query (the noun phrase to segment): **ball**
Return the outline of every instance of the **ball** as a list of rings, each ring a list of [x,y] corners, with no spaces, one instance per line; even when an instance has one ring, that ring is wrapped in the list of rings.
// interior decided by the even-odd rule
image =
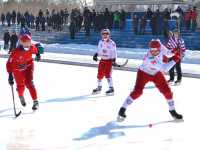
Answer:
[[[150,128],[154,125],[151,124],[149,124],[149,128]]]

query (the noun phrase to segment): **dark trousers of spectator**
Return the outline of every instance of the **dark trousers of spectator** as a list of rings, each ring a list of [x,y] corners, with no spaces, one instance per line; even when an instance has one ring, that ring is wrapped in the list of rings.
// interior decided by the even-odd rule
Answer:
[[[70,37],[71,39],[75,39],[75,31],[70,31]]]
[[[182,61],[178,62],[175,64],[176,65],[172,67],[169,72],[170,78],[170,80],[174,80],[175,74],[175,68],[176,70],[177,75],[177,79],[179,82],[182,78],[182,73],[181,66],[181,62]]]
[[[31,22],[31,25],[30,25],[33,30],[34,27],[34,22]]]
[[[193,20],[192,23],[192,31],[195,32],[196,30],[197,25],[197,21],[195,20]]]
[[[30,28],[30,22],[28,20],[27,23],[28,28]]]
[[[36,23],[36,31],[39,31],[40,29],[39,23]]]
[[[191,22],[189,19],[187,22],[186,20],[186,30],[190,30]]]
[[[125,26],[125,20],[121,20],[120,23],[120,30],[123,30]]]
[[[157,28],[158,27],[154,26],[152,28],[152,35],[157,35]]]
[[[4,44],[4,50],[7,50],[9,47],[9,41],[5,41]]]
[[[135,26],[134,29],[135,36],[136,35],[138,34],[138,26]]]
[[[85,28],[86,34],[85,32],[85,36],[90,36],[90,27],[86,26]]]
[[[139,34],[144,35],[145,33],[145,27],[141,26],[140,29],[140,30]]]
[[[119,21],[115,21],[114,23],[114,27],[117,29],[119,29],[119,24],[120,26]]]
[[[21,28],[25,28],[25,23],[21,23]]]
[[[11,26],[11,22],[9,21],[7,23],[9,28]]]
[[[18,18],[17,20],[17,25],[21,24],[20,23],[20,20]]]
[[[45,31],[45,23],[42,23],[42,31]]]
[[[2,25],[4,26],[5,25],[5,21],[2,21]]]
[[[10,54],[12,50],[16,48],[17,43],[11,43],[10,45],[9,52]]]

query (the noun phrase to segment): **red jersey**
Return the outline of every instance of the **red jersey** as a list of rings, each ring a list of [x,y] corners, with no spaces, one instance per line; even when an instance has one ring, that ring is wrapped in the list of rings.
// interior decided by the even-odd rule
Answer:
[[[14,71],[22,71],[26,69],[28,67],[32,65],[33,65],[33,61],[32,54],[37,54],[38,52],[38,50],[36,46],[35,45],[31,45],[30,49],[28,51],[24,50],[25,49],[21,46],[18,47],[12,51],[8,60],[7,63],[6,68],[7,66],[7,71],[8,73],[12,73]]]

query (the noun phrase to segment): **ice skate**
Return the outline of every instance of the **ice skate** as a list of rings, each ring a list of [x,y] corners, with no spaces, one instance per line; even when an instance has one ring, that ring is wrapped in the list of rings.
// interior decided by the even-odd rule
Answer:
[[[39,102],[38,101],[34,101],[33,103],[32,110],[34,111],[38,109],[39,107]]]
[[[106,90],[106,95],[109,96],[115,95],[114,94],[114,88],[112,87],[111,86],[107,92]]]
[[[102,86],[99,86],[95,89],[94,89],[92,93],[93,95],[98,94],[101,92],[102,88]]]
[[[23,96],[19,96],[20,101],[22,106],[25,107],[26,105],[26,104],[25,100]]]
[[[170,79],[167,81],[170,86],[174,81],[173,79],[172,79]]]
[[[181,84],[181,80],[177,80],[173,83],[176,85],[180,85]]]
[[[175,110],[170,110],[172,111],[169,111],[171,115],[173,118],[178,120],[183,119],[183,116],[182,115],[177,113]]]
[[[124,121],[126,117],[126,114],[125,113],[126,109],[122,107],[121,107],[118,113],[117,121],[120,122]]]

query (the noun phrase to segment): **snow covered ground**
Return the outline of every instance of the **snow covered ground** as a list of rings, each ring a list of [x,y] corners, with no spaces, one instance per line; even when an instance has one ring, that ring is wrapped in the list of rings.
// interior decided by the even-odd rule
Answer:
[[[93,61],[91,56],[96,52],[96,50],[97,46],[86,44],[44,44],[45,49],[45,53],[42,56],[43,59],[53,60],[60,61],[65,61],[74,63],[79,64],[87,63],[88,65],[92,64],[92,65],[97,63]],[[121,48],[117,48],[118,56],[117,62],[121,63],[121,64],[125,61],[124,58],[129,58],[129,62],[126,67],[130,68],[129,69],[129,70],[133,68],[134,69],[138,67],[142,62],[143,57],[146,53],[147,49],[141,49]],[[200,51],[195,51],[187,50],[185,56],[183,60],[182,69],[183,69],[183,73],[190,74],[200,75]],[[0,55],[5,54],[7,54],[7,51],[2,50],[3,46],[3,41],[0,41],[0,46],[1,48]]]
[[[92,55],[96,52],[97,48],[97,46],[88,44],[44,44],[45,52],[50,53],[63,54],[67,54]],[[140,60],[144,58],[142,57],[146,54],[147,50],[148,49],[134,48],[122,48],[118,47],[117,49],[118,57],[123,58],[135,59]],[[187,50],[183,61],[184,63],[199,64],[200,64],[200,50],[193,51],[191,50]],[[3,41],[0,41],[0,46],[2,50],[3,47]]]
[[[0,85],[1,92],[0,97],[0,150],[93,150],[109,150],[113,149],[140,150],[196,150],[200,149],[199,140],[200,136],[199,131],[200,121],[199,117],[200,111],[199,90],[200,80],[191,78],[183,78],[183,82],[181,86],[172,86],[176,107],[178,112],[183,114],[184,118],[184,122],[174,123],[168,112],[168,107],[164,98],[152,84],[148,84],[142,97],[133,103],[127,112],[128,117],[126,121],[122,123],[115,122],[119,108],[133,87],[136,75],[135,72],[122,71],[114,70],[113,77],[115,88],[115,96],[106,97],[104,91],[107,90],[107,82],[104,83],[103,93],[98,95],[91,95],[91,91],[96,85],[96,76],[97,70],[96,68],[44,63],[40,62],[35,64],[35,84],[38,90],[38,94],[40,102],[40,110],[34,113],[31,110],[32,101],[27,90],[25,97],[28,105],[25,109],[21,107],[16,94],[15,96],[18,110],[22,110],[23,114],[16,119],[13,118],[13,113],[11,91],[7,81],[7,74],[5,68],[6,59],[0,58],[0,64],[1,68]],[[154,124],[150,129],[148,124]]]
[[[96,52],[97,46],[93,45],[85,44],[46,44],[45,47],[45,51],[47,52],[56,53],[73,54],[91,55],[92,55]],[[118,56],[118,57],[134,59],[142,59],[145,54],[146,54],[147,50],[148,49],[134,48],[117,48]],[[183,61],[185,63],[200,64],[200,51],[195,51],[187,50]]]

